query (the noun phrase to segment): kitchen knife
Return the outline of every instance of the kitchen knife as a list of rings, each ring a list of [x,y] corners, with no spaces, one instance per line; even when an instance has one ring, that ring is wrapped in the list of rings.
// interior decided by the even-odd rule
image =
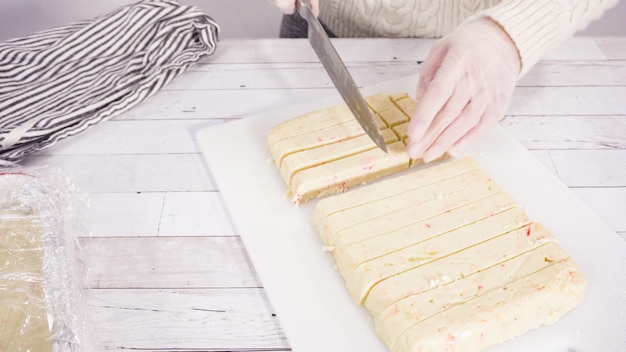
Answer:
[[[309,41],[335,86],[355,117],[367,134],[381,150],[387,152],[387,146],[366,103],[340,57],[333,46],[329,38],[318,19],[314,15],[309,0],[297,0],[296,5],[298,13],[308,22],[308,37]]]

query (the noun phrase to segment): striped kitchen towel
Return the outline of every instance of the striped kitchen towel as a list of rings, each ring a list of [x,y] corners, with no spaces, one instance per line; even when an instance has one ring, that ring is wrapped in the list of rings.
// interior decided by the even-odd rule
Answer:
[[[0,43],[0,165],[18,162],[27,155],[52,145],[62,139],[75,134],[125,111],[153,94],[196,62],[215,51],[219,28],[215,21],[195,7],[181,5],[172,0],[145,0],[121,8],[102,16]]]

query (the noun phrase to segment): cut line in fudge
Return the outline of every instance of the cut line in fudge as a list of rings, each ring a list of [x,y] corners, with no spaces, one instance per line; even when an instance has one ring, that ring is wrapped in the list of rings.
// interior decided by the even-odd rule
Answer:
[[[417,105],[417,103],[407,95],[406,94],[400,98],[396,99],[393,100],[398,109],[408,116],[411,117],[415,110]]]
[[[384,94],[379,94],[371,96],[365,98],[365,100],[370,109],[375,113],[378,114],[383,111],[396,108],[396,106],[393,101],[392,97],[388,94],[382,93]]]
[[[469,225],[443,234],[364,263],[357,266],[346,282],[349,291],[354,301],[360,305],[364,302],[372,288],[378,283],[388,278],[409,270],[429,263],[436,259],[450,255],[520,228],[529,224],[530,220],[520,208],[513,208],[506,211],[492,216]]]
[[[332,245],[337,269],[344,279],[349,293],[355,303],[364,305],[374,318],[379,335],[394,352],[439,351],[452,350],[477,351],[523,333],[542,324],[554,322],[581,301],[585,286],[584,280],[575,265],[550,233],[538,223],[534,223],[502,190],[444,213],[424,216],[428,209],[402,214],[402,206],[393,202],[421,202],[420,195],[412,199],[406,195],[411,187],[398,181],[406,174],[366,186],[341,195],[320,201],[314,211],[314,223],[326,245]],[[429,208],[442,207],[449,198],[443,197],[427,203]],[[426,189],[436,194],[441,181],[433,181],[432,177]],[[446,191],[456,190],[461,186],[447,181]],[[450,168],[451,162],[443,162],[439,166]],[[479,332],[473,337],[467,327]],[[472,189],[472,183],[468,183],[463,189]],[[423,215],[427,220],[414,219]],[[425,172],[435,166],[414,173]],[[486,184],[484,176],[479,184]]]
[[[483,170],[477,169],[466,173],[442,180],[427,186],[420,187],[389,197],[379,199],[332,213],[323,220],[319,230],[320,236],[325,243],[332,243],[328,239],[346,228],[386,216],[389,214],[428,202],[441,202],[454,200],[458,197],[464,197],[469,188],[476,187],[484,190],[484,184],[491,184],[494,190],[500,189]],[[457,195],[458,191],[462,193]]]
[[[534,223],[525,227],[510,232],[459,252],[435,260],[428,264],[400,273],[380,282],[373,287],[364,302],[365,307],[376,317],[393,304],[412,295],[420,294],[463,278],[477,274],[496,265],[502,265],[512,259],[548,245],[553,245],[557,249],[550,249],[551,252],[558,251],[563,251],[558,245],[555,239],[539,223]],[[491,256],[478,263],[476,259],[486,255]],[[403,292],[397,288],[403,287]]]
[[[387,109],[389,110],[380,111],[378,114],[381,118],[387,125],[390,128],[406,123],[410,120],[408,116],[401,111],[397,109]]]
[[[325,145],[337,143],[341,141],[360,136],[365,135],[365,131],[356,120],[352,120],[336,125],[317,130],[313,130],[307,133],[296,136],[283,139],[269,146],[272,157],[277,167],[281,169],[284,158],[291,154],[314,148],[320,147]]]
[[[343,229],[333,234],[333,236],[326,239],[326,245],[344,247],[350,244],[355,243],[388,233],[416,223],[423,220],[428,219],[454,209],[474,202],[499,192],[500,190],[495,182],[491,181],[482,184],[477,184],[450,194],[445,202],[435,198],[422,203],[418,203],[404,208],[383,216],[374,216],[366,221]]]
[[[331,198],[323,199],[319,201],[314,210],[313,221],[315,228],[319,230],[325,218],[339,211],[354,207],[381,199],[388,198],[417,188],[422,187],[478,169],[479,165],[471,158],[461,158],[443,162],[443,163],[419,170],[415,170],[405,175],[401,175],[374,183],[362,188],[354,189],[347,193],[337,195]]]
[[[441,287],[449,287],[444,290],[449,290],[461,283],[474,283],[479,290],[495,284],[500,280],[524,270],[529,266],[533,267],[569,257],[558,245],[557,241],[537,224],[532,224],[538,229],[530,236],[526,236],[526,228],[510,232],[475,246],[396,276],[386,284],[388,290],[372,290],[370,294],[383,294],[366,300],[366,306],[374,317],[383,319],[386,315],[390,315],[400,307],[409,303],[426,293],[430,295],[435,295]],[[418,275],[425,275],[430,278],[435,277],[434,281],[426,286],[409,281]],[[483,281],[494,281],[488,284]],[[399,285],[392,289],[391,285]]]
[[[554,323],[558,318],[577,305],[582,299],[585,283],[572,260],[568,259],[549,266],[535,273],[501,288],[492,291],[470,300],[464,304],[455,306],[430,318],[415,324],[402,333],[390,347],[392,352],[418,351],[440,351],[452,342],[465,346],[467,351],[478,351],[517,336],[537,326],[536,322],[541,321],[540,325]],[[426,343],[430,343],[429,349],[420,348]],[[517,298],[511,301],[512,292],[516,294]]]
[[[375,259],[410,246],[422,241],[441,235],[487,218],[515,207],[514,203],[509,197],[502,193],[498,193],[484,199],[452,210],[387,233],[345,246],[335,245],[334,252],[338,271],[344,276],[362,263]]]
[[[405,141],[408,137],[408,128],[409,124],[407,123],[404,123],[391,127],[392,131],[395,133],[399,140]]]
[[[313,198],[345,192],[350,187],[401,171],[408,169],[410,159],[402,142],[398,141],[388,145],[388,152],[386,153],[378,148],[370,150],[338,160],[320,165],[314,168],[303,170],[293,175],[292,184],[289,191],[292,203],[296,205]]]
[[[318,166],[322,164],[334,161],[372,149],[379,148],[367,134],[362,135],[309,149],[304,150],[290,154],[283,158],[280,168],[281,175],[286,184],[290,186],[294,174],[303,170]],[[395,133],[387,128],[381,131],[386,144],[390,144],[399,140]]]
[[[337,125],[341,123],[354,120],[354,116],[348,106],[344,104],[340,104],[334,106],[310,112],[293,118],[278,124],[269,131],[267,139],[269,147],[286,138],[294,137],[314,131]],[[365,99],[373,115],[376,115],[380,106],[378,102],[391,101],[388,94],[383,93],[367,97]]]
[[[570,259],[563,250],[549,251],[559,247],[555,245],[551,246],[546,245],[540,248],[549,250],[547,252],[538,248],[526,252],[504,262],[505,266],[496,264],[482,271],[480,275],[468,275],[463,278],[421,293],[412,295],[394,303],[375,319],[377,330],[381,336],[389,336],[398,335],[420,321],[432,318],[438,314],[455,306],[464,304],[487,293],[501,288],[535,273],[557,263]],[[502,269],[511,266],[517,266],[519,270],[511,271]],[[553,259],[546,261],[544,255],[551,255]]]
[[[383,154],[373,155],[374,160],[361,167],[368,166],[378,168],[375,172],[361,171],[353,164],[354,160],[347,160],[350,170],[340,175],[347,179],[338,178],[338,173],[324,174],[339,169],[335,167],[321,169],[317,172],[309,172],[299,176],[297,173],[322,166],[329,162],[339,162],[349,158],[359,152],[365,152],[374,147],[370,140],[360,146],[361,138],[350,143],[341,142],[364,135],[365,133],[345,104],[308,113],[278,124],[268,133],[267,142],[272,158],[288,188],[292,203],[296,205],[312,198],[344,192],[349,188],[358,184],[366,183],[422,163],[420,159],[414,160],[409,157],[406,150],[407,128],[411,110],[416,104],[405,92],[398,94],[379,94],[365,98],[380,131],[389,130],[388,134],[395,134],[396,138],[387,137],[386,141],[395,156],[388,157]],[[337,144],[328,148],[329,154],[323,155],[321,150],[310,153],[305,153],[330,144]],[[406,167],[393,161],[402,153]],[[307,154],[312,154],[312,159],[308,159]],[[297,156],[298,152],[305,154]],[[306,183],[303,189],[299,187]],[[321,187],[315,190],[313,186]]]
[[[297,136],[308,133],[312,131],[328,128],[354,119],[348,106],[344,104],[310,112],[293,118],[280,123],[273,127],[268,133],[267,140],[269,148],[284,139]]]

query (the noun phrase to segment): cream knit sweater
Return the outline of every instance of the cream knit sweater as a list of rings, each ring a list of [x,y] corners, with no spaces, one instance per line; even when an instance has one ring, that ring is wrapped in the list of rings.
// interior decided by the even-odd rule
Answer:
[[[601,16],[605,10],[617,4],[618,0],[320,0],[320,18],[338,37],[440,37],[450,32],[464,21],[479,16],[487,16],[498,22],[509,35],[517,47],[522,63],[521,76],[540,59],[545,52]]]

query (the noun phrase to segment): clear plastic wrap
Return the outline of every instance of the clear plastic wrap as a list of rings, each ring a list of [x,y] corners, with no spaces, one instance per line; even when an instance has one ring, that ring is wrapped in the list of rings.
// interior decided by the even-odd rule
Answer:
[[[23,352],[40,352],[93,351],[93,343],[88,326],[81,278],[84,271],[77,258],[78,243],[76,239],[83,228],[77,204],[82,204],[70,181],[59,172],[45,171],[28,171],[22,168],[0,168],[0,351]]]

